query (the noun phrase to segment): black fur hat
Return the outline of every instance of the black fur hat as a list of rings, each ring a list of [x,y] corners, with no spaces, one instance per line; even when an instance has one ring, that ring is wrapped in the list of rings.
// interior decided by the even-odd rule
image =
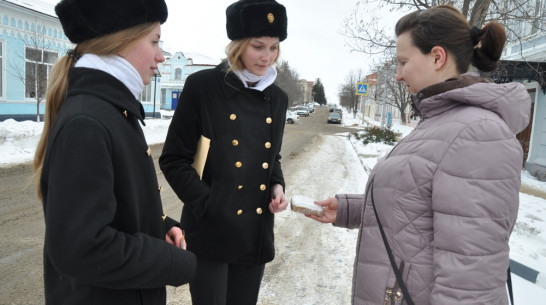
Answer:
[[[228,38],[234,40],[251,37],[259,37],[263,36],[278,37],[281,42],[287,38],[287,19],[286,10],[284,6],[274,0],[240,0],[227,7],[226,12],[226,26]]]
[[[158,22],[163,23],[166,21],[168,14],[167,6],[164,0],[61,0],[55,7],[55,11],[62,25],[65,34],[72,43],[79,43],[86,40],[106,35],[144,23],[149,22]]]

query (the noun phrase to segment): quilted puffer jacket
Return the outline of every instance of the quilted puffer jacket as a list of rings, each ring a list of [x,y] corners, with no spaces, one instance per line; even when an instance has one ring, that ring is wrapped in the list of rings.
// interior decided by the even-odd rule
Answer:
[[[491,304],[500,305],[508,304],[506,286],[509,251],[508,241],[517,217],[522,163],[522,148],[515,135],[528,125],[530,110],[530,98],[524,86],[516,83],[496,84],[480,77],[475,73],[468,73],[424,89],[413,97],[414,105],[421,115],[421,120],[417,127],[394,148],[389,155],[379,161],[370,174],[375,204],[385,234],[412,300],[419,305]],[[335,226],[350,228],[360,228],[354,272],[352,303],[360,305],[395,304],[406,304],[392,269],[376,220],[371,200],[371,191],[361,195],[336,194],[339,206]]]

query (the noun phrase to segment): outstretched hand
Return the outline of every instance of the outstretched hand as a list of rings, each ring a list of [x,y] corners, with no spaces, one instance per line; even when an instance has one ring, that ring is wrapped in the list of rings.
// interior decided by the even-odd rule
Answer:
[[[337,198],[333,197],[325,200],[319,201],[315,201],[315,205],[316,204],[323,207],[323,212],[322,216],[312,215],[304,215],[319,222],[324,223],[334,223],[336,220],[337,215],[338,203]]]

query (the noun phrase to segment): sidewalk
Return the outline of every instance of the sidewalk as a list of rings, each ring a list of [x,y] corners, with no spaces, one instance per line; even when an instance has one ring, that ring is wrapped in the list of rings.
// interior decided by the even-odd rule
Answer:
[[[521,189],[520,187],[520,192],[530,195],[546,199],[546,191],[534,188],[532,186],[526,185],[522,182]]]

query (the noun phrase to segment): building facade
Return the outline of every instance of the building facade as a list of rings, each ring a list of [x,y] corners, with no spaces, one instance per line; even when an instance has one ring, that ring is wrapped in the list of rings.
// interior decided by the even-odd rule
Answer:
[[[518,134],[518,138],[522,144],[525,153],[524,166],[527,171],[542,181],[546,181],[546,20],[546,0],[528,1],[525,5],[531,5],[535,15],[517,20],[513,20],[508,22],[512,31],[508,32],[508,42],[504,49],[499,68],[492,75],[496,81],[517,81],[522,83],[526,86],[532,100],[531,119],[529,126],[522,133]]]
[[[64,34],[62,27],[54,11],[54,5],[38,0],[0,0],[0,122],[6,119],[27,120],[41,120],[45,111],[46,95],[45,95],[50,72],[55,62],[74,46]],[[173,55],[164,51],[166,61],[159,65],[157,74],[152,79],[150,84],[145,87],[139,99],[143,106],[147,116],[160,117],[160,109],[174,109],[187,76],[197,71],[214,67],[220,62],[207,57],[198,53],[187,53],[177,52]]]
[[[56,60],[69,49],[72,45],[65,35],[52,5],[38,0],[0,0],[0,120],[7,118],[26,119],[36,119],[39,113],[43,115],[45,94],[49,73]]]
[[[186,78],[191,74],[201,70],[213,68],[220,63],[220,60],[215,60],[198,53],[184,52],[177,52],[172,55],[167,53],[165,62],[159,65],[159,69],[161,73],[161,77],[158,79],[162,82],[158,86],[161,92],[160,97],[160,109],[175,110],[180,94],[185,83]]]

